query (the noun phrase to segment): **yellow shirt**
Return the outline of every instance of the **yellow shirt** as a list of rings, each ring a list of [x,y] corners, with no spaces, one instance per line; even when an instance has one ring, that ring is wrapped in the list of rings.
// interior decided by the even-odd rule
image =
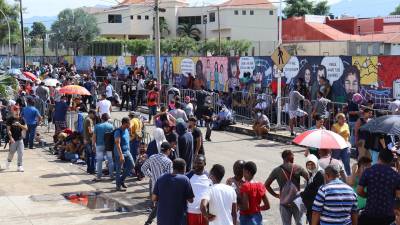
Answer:
[[[332,125],[332,131],[333,131],[341,136],[348,142],[349,140],[350,134],[349,125],[346,123],[345,123],[341,126],[337,123],[336,123]]]
[[[143,126],[141,121],[137,118],[133,118],[130,122],[131,125],[130,130],[130,139],[133,140],[139,137],[142,137],[142,130]]]

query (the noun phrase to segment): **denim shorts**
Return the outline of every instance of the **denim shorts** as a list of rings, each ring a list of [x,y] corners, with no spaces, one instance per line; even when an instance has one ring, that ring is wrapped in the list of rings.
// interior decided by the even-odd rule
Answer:
[[[262,225],[262,217],[261,213],[255,213],[257,214],[245,215],[240,215],[240,225]]]

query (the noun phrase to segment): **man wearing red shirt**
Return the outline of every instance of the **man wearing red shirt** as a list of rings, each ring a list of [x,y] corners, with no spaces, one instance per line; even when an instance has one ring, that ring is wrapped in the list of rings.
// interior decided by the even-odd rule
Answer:
[[[270,207],[268,199],[266,195],[266,190],[263,183],[254,181],[253,178],[257,171],[257,167],[255,163],[251,161],[244,163],[243,170],[243,175],[245,179],[245,182],[240,189],[241,200],[240,209],[240,225],[262,225],[262,219],[261,210],[268,210]],[[261,207],[261,200],[265,204]]]
[[[154,87],[153,90],[149,91],[147,95],[147,103],[149,110],[149,123],[151,123],[151,120],[153,116],[157,114],[157,108],[159,104],[159,89],[156,87]]]

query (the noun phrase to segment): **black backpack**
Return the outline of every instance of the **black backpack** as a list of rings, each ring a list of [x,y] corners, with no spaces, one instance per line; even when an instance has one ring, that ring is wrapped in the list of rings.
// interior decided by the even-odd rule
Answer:
[[[115,132],[120,128],[117,128],[110,132],[106,132],[104,135],[105,149],[107,151],[112,151],[114,150],[115,142],[114,136]]]

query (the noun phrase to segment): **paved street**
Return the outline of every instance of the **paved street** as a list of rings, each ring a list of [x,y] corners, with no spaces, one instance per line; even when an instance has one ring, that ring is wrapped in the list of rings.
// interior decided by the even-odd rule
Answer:
[[[138,182],[131,179],[127,181],[128,193],[114,193],[115,184],[110,181],[95,183],[91,181],[94,176],[85,174],[85,167],[59,161],[45,149],[36,149],[34,150],[25,150],[24,161],[25,173],[16,173],[16,161],[14,161],[10,170],[0,172],[1,181],[0,186],[0,203],[2,207],[0,214],[0,224],[5,225],[17,224],[22,225],[29,224],[40,225],[105,224],[143,224],[147,216],[145,210],[149,206],[147,180]],[[280,152],[284,149],[290,149],[295,152],[295,161],[304,166],[304,157],[300,147],[284,145],[266,140],[256,140],[248,136],[223,132],[214,132],[212,138],[213,142],[205,143],[208,170],[214,163],[219,163],[225,166],[227,173],[225,179],[232,175],[232,165],[236,159],[253,160],[258,166],[257,180],[264,182],[271,170],[281,163]],[[92,210],[78,204],[70,203],[61,196],[65,193],[78,192],[86,192],[89,191],[100,191],[105,199],[113,199],[129,208],[130,213],[121,213],[109,206],[112,204],[108,201],[108,206]],[[279,214],[279,204],[278,200],[269,195],[271,209],[264,213],[265,224],[281,224]],[[1,149],[0,154],[1,164],[5,161],[7,150]],[[114,113],[113,118],[121,118],[125,113]]]

